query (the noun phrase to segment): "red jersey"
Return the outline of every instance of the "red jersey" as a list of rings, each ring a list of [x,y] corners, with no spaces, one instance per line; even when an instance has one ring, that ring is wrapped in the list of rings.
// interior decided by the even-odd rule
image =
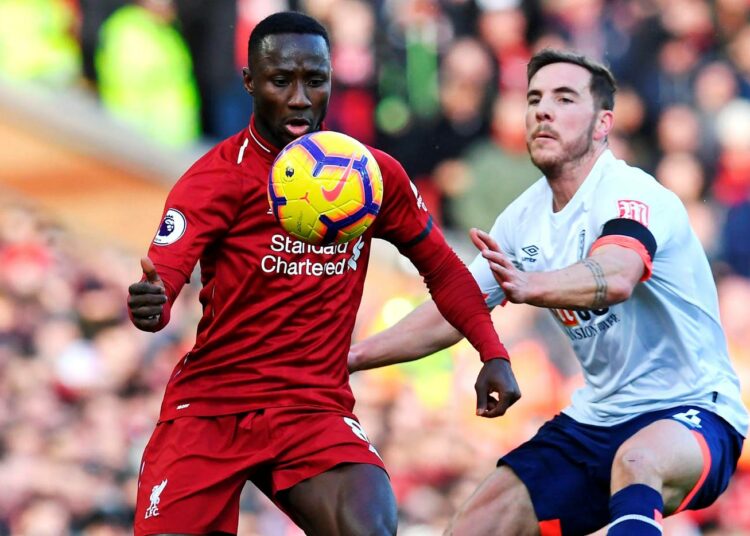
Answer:
[[[444,240],[401,165],[384,152],[370,148],[383,174],[384,197],[380,213],[364,235],[346,244],[316,247],[288,236],[273,218],[267,199],[267,184],[271,165],[279,150],[261,138],[251,121],[251,127],[218,144],[191,167],[174,186],[167,198],[161,226],[148,252],[164,284],[168,299],[157,330],[169,322],[169,308],[200,261],[202,288],[199,296],[203,309],[194,347],[176,366],[166,388],[160,416],[163,421],[185,415],[221,415],[271,407],[304,406],[351,411],[355,402],[348,381],[347,359],[355,318],[361,299],[372,237],[381,237],[395,244],[419,269],[443,315],[469,338],[484,359],[508,356],[495,334],[486,305],[472,277]]]

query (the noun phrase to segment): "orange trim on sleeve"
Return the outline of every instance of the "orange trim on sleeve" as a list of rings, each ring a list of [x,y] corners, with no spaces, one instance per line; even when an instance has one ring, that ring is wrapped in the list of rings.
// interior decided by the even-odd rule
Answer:
[[[646,281],[652,276],[652,261],[651,257],[643,244],[638,240],[629,236],[621,235],[606,235],[596,240],[591,246],[590,253],[604,245],[613,244],[630,249],[638,253],[644,263],[644,272],[640,280],[641,282]]]
[[[553,519],[549,520],[540,521],[538,524],[540,531],[540,536],[562,536],[562,532],[560,519]]]
[[[704,437],[695,430],[690,430],[698,442],[701,450],[703,461],[703,466],[701,474],[697,482],[690,492],[686,496],[682,502],[675,511],[674,515],[684,510],[704,483],[709,473],[711,466],[711,452]]]

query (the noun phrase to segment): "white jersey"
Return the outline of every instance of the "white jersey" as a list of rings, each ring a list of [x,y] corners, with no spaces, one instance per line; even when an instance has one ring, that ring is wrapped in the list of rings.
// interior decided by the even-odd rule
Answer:
[[[563,411],[579,422],[596,425],[615,425],[643,413],[683,405],[694,405],[717,413],[744,436],[747,432],[748,414],[741,401],[739,382],[730,362],[725,339],[719,320],[717,292],[705,253],[690,226],[686,212],[680,200],[648,174],[615,158],[609,150],[601,156],[575,195],[561,211],[554,213],[552,192],[545,178],[541,178],[513,202],[497,219],[490,233],[513,263],[520,269],[529,272],[562,269],[586,257],[601,235],[604,224],[610,220],[624,218],[638,221],[649,229],[656,241],[657,249],[652,261],[645,248],[640,251],[647,267],[644,281],[636,285],[630,299],[618,304],[595,310],[550,310],[570,341],[583,369],[585,385],[574,393],[571,404]],[[469,267],[492,308],[506,299],[484,259],[479,255]],[[619,243],[637,250],[641,243],[629,237],[607,236],[605,243]]]

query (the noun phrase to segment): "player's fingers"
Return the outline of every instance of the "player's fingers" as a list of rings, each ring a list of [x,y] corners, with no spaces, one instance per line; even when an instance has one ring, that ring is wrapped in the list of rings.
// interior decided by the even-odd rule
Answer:
[[[129,293],[129,303],[132,301],[145,300],[147,301],[153,298],[153,303],[162,303],[166,302],[166,299],[164,287],[144,281],[132,284],[128,289]]]
[[[492,262],[489,263],[491,271],[500,277],[504,280],[508,280],[512,277],[513,272],[499,264]]]
[[[156,306],[141,306],[136,308],[132,308],[131,311],[134,318],[145,319],[150,319],[154,317],[157,317],[162,314],[163,310],[163,305],[158,305]]]
[[[476,415],[482,416],[486,413],[487,409],[488,389],[486,383],[482,382],[477,382],[475,385],[476,396],[477,398]]]
[[[472,228],[469,233],[470,238],[473,244],[478,250],[483,252],[487,249],[487,245],[485,243],[478,235],[479,230],[475,228]]]
[[[474,235],[478,241],[484,244],[484,248],[479,249],[489,249],[493,251],[500,251],[500,248],[496,241],[486,232],[479,229],[472,229]]]
[[[160,315],[156,315],[146,318],[134,318],[133,323],[137,328],[143,331],[155,331],[159,324],[160,319]]]
[[[163,286],[163,283],[157,272],[153,263],[149,257],[146,256],[141,258],[140,262],[143,273],[146,277],[148,282],[156,285]]]

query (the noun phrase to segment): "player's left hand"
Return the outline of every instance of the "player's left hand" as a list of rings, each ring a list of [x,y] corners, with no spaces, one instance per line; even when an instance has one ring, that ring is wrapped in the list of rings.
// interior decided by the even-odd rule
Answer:
[[[521,398],[521,394],[510,364],[507,359],[498,358],[486,361],[477,378],[475,385],[477,397],[477,406],[476,415],[491,418],[504,415],[508,408]]]
[[[529,274],[517,269],[512,263],[502,252],[496,241],[487,233],[481,230],[473,228],[470,231],[470,236],[473,243],[487,261],[494,276],[508,300],[513,303],[527,303],[532,295],[532,291]]]

